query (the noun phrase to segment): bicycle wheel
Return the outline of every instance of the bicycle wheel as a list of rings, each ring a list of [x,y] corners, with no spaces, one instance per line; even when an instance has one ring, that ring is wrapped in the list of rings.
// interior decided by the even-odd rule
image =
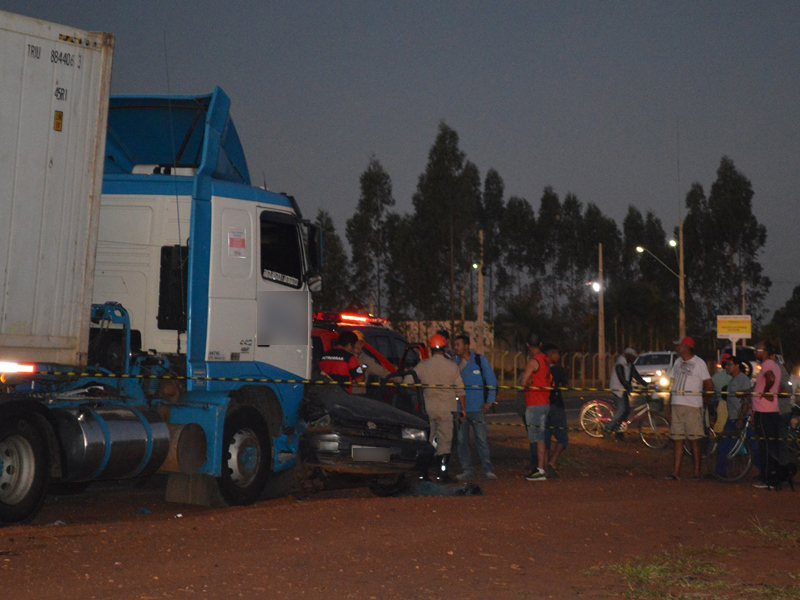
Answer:
[[[669,444],[669,423],[666,418],[660,415],[654,415],[648,412],[647,416],[642,419],[639,424],[639,434],[642,441],[647,447],[654,449],[663,449]]]
[[[717,442],[717,435],[713,428],[706,428],[706,437],[698,439],[701,453],[701,457],[708,458],[711,454],[716,452]],[[686,438],[683,442],[683,448],[684,454],[690,457],[694,455],[693,454],[691,443]]]
[[[611,419],[613,415],[613,411],[607,403],[597,400],[586,403],[582,408],[580,414],[580,425],[585,432],[592,437],[599,438],[603,437],[603,432],[605,427]]]
[[[726,444],[719,443],[715,444],[714,451],[708,453],[709,469],[717,479],[727,482],[736,482],[741,480],[749,474],[753,464],[753,447],[750,440],[742,437],[736,437],[732,446],[728,446],[724,461],[718,462],[718,456],[720,449],[726,450]]]
[[[797,429],[789,427],[788,432],[788,437],[787,442],[790,455],[790,459],[792,459],[796,461],[800,460],[800,431]]]

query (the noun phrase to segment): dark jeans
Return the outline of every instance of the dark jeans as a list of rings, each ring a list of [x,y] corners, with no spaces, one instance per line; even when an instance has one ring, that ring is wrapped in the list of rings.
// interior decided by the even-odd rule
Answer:
[[[769,485],[774,484],[769,479],[768,475],[769,471],[768,467],[771,462],[778,462],[778,441],[780,426],[779,412],[772,413],[754,412],[754,428],[758,443],[759,456],[758,457],[758,464],[761,481]]]
[[[611,432],[617,428],[620,422],[626,418],[630,412],[630,408],[629,395],[627,391],[624,391],[621,398],[615,396],[615,412],[605,429],[607,432]]]
[[[545,447],[549,454],[551,443],[551,436],[556,439],[556,443],[566,448],[568,444],[568,433],[566,413],[564,407],[551,404],[546,421],[545,440]]]
[[[473,471],[469,441],[470,426],[473,430],[475,435],[475,444],[484,474],[494,472],[490,459],[487,428],[483,411],[480,410],[475,412],[467,412],[464,422],[460,424],[458,432],[458,454],[462,469],[466,473],[472,474]]]

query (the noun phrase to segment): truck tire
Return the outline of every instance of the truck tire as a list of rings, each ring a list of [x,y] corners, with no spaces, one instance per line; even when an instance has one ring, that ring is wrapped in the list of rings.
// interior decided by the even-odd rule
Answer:
[[[0,419],[0,525],[19,524],[29,522],[37,515],[45,500],[49,477],[48,453],[43,437],[31,420],[17,416]]]
[[[243,407],[229,414],[225,420],[222,447],[222,471],[220,477],[216,478],[216,492],[213,504],[220,506],[248,505],[258,499],[272,470],[271,439],[267,425],[257,410],[251,407]]]

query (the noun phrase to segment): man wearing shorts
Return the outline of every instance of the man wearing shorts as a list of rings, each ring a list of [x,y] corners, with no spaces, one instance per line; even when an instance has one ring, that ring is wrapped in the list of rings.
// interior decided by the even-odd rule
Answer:
[[[701,475],[701,456],[699,440],[704,437],[704,407],[706,400],[713,392],[713,384],[707,367],[704,361],[694,354],[695,343],[691,337],[686,337],[675,342],[678,356],[673,367],[673,382],[669,412],[671,411],[670,436],[673,441],[673,472],[667,479],[679,480],[683,454],[683,441],[689,439],[693,456],[693,479],[699,479]]]
[[[541,349],[541,343],[537,334],[530,332],[526,340],[526,344],[528,351],[528,360],[521,381],[521,385],[525,390],[526,420],[529,442],[537,446],[537,454],[538,468],[533,468],[531,473],[524,478],[529,481],[546,481],[545,468],[547,461],[547,453],[545,447],[545,433],[546,421],[550,406],[550,389],[552,385],[549,360]]]

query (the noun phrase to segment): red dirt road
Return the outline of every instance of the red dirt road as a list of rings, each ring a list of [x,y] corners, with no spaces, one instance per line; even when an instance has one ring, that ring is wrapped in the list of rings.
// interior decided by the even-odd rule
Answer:
[[[713,575],[668,573],[664,585],[675,598],[800,597],[800,491],[766,492],[746,484],[730,485],[714,482],[665,481],[672,453],[648,451],[635,439],[616,444],[574,433],[557,481],[530,483],[522,479],[527,443],[522,428],[492,426],[489,434],[499,481],[482,482],[483,496],[374,498],[364,489],[331,491],[262,502],[250,507],[222,510],[164,503],[158,486],[125,486],[108,491],[92,488],[80,495],[51,497],[34,526],[0,529],[0,588],[5,599],[108,598],[438,598],[592,598],[641,597],[648,589],[602,567],[642,559],[699,557],[724,571]]]

